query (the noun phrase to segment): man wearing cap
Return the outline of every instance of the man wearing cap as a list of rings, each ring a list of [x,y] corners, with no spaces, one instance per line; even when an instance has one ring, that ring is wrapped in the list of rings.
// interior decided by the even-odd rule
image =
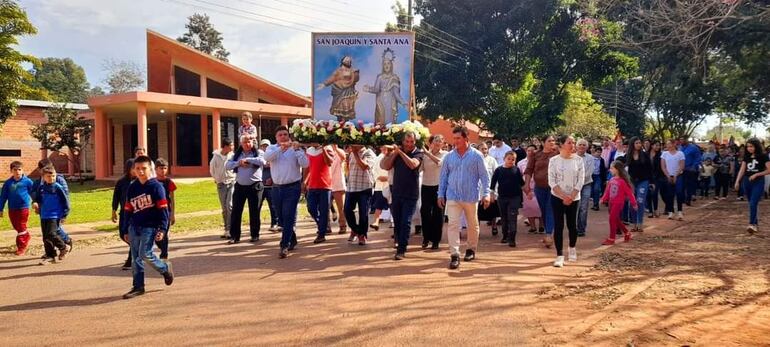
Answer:
[[[271,195],[272,193],[273,183],[271,171],[269,162],[263,166],[262,173],[262,180],[264,187],[261,203],[263,207],[266,200],[270,215],[270,226],[269,231],[276,232],[281,230],[279,216],[276,209]],[[267,149],[271,144],[270,140],[266,139],[262,139],[259,147],[262,152],[266,152]]]

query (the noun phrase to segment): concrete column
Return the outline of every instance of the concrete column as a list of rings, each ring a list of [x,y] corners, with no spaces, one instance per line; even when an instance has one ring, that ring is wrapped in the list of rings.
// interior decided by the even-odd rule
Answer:
[[[96,179],[103,179],[109,176],[109,168],[108,170],[109,161],[107,151],[109,148],[107,143],[108,137],[108,130],[107,128],[108,122],[102,108],[96,108],[95,110],[94,134],[95,147],[95,175]]]
[[[288,126],[288,117],[286,116],[281,116],[281,125]]]
[[[208,138],[207,133],[208,135],[207,113],[201,113],[200,118],[201,126],[200,124],[201,132],[201,166],[206,167],[208,166]]]
[[[138,141],[138,145],[144,148],[149,153],[147,138],[147,112],[145,103],[140,102],[137,106],[137,131],[138,135],[137,137]]]
[[[219,108],[212,110],[212,148],[218,148],[221,144],[221,126],[220,122],[221,116]]]
[[[200,96],[204,98],[208,97],[207,96],[207,80],[206,76],[202,75],[200,77]]]

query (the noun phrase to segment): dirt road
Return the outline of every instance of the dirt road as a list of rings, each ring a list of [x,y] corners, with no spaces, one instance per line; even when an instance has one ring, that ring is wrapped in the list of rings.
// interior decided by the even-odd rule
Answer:
[[[346,235],[334,235],[324,244],[312,245],[312,231],[306,221],[300,226],[301,246],[286,260],[277,259],[279,235],[266,232],[259,244],[224,245],[213,230],[172,239],[171,259],[178,278],[172,287],[165,287],[159,274],[149,274],[146,295],[129,301],[120,297],[131,285],[130,273],[120,269],[127,247],[117,241],[107,246],[78,248],[64,263],[40,267],[32,257],[0,260],[0,346],[58,345],[298,345],[407,346],[414,345],[553,346],[770,345],[768,233],[749,237],[745,232],[745,202],[717,202],[699,202],[688,211],[685,223],[656,219],[632,243],[608,247],[598,245],[607,234],[606,211],[590,212],[589,236],[578,240],[579,261],[559,269],[551,267],[555,253],[540,246],[540,236],[520,232],[518,249],[510,249],[484,227],[477,261],[462,264],[458,272],[447,270],[448,256],[446,243],[440,251],[423,251],[414,237],[405,261],[394,262],[390,228],[371,233],[372,243],[363,247],[346,243]],[[767,215],[770,205],[765,202],[760,213]]]

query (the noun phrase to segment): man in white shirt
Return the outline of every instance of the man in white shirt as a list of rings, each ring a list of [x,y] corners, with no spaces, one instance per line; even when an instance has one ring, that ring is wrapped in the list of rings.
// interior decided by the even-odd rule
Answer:
[[[225,231],[221,238],[226,239],[230,239],[230,218],[232,210],[232,201],[235,179],[235,174],[232,170],[227,170],[225,166],[228,160],[232,159],[234,144],[232,140],[228,138],[223,138],[221,142],[221,149],[215,150],[212,154],[212,158],[209,164],[210,174],[214,179],[216,184],[221,208]]]
[[[497,166],[501,166],[504,162],[505,154],[512,150],[511,147],[504,143],[500,135],[495,135],[492,142],[493,146],[489,150],[489,155],[493,157],[497,162]]]

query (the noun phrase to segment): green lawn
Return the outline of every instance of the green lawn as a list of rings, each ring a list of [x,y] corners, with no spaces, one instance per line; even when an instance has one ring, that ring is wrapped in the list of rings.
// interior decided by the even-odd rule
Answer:
[[[107,186],[91,181],[81,185],[77,183],[71,183],[70,187],[71,193],[71,211],[66,223],[72,224],[103,221],[109,221],[111,216],[112,186]],[[175,194],[176,213],[179,214],[200,211],[210,211],[219,209],[218,196],[213,182],[205,181],[191,184],[177,184],[177,190]],[[212,229],[217,226],[221,217],[215,216],[200,216],[178,219],[175,228],[186,228],[188,224],[191,227],[197,225],[199,229],[211,224]],[[0,230],[12,230],[7,214],[0,222]],[[29,221],[29,227],[39,227],[39,219],[36,215],[32,214]],[[300,217],[307,217],[307,212],[303,201],[299,208]],[[268,220],[269,213],[266,207],[262,210],[262,220]],[[109,227],[103,227],[109,231]]]

